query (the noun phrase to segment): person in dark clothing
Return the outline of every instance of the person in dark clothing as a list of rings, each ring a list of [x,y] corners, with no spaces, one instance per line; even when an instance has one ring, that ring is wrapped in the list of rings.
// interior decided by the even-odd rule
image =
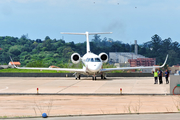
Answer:
[[[159,68],[158,70],[158,74],[159,80],[159,84],[162,84],[163,83],[162,78],[163,74],[162,76],[162,72]]]
[[[167,85],[169,82],[168,78],[169,76],[169,72],[166,68],[165,74],[166,82]]]

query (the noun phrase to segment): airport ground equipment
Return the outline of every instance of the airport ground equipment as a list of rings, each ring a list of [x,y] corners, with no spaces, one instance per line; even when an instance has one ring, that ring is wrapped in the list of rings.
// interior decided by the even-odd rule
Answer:
[[[180,84],[177,84],[174,88],[172,93],[174,94],[172,95],[180,95],[180,94],[175,94],[174,91],[177,87],[180,87]]]
[[[173,95],[180,95],[180,75],[170,75],[170,85],[169,83],[170,87],[170,94]]]

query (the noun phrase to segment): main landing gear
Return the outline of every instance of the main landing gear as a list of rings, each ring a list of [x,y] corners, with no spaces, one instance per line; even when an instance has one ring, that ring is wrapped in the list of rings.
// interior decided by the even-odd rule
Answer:
[[[79,81],[81,77],[79,74],[77,77],[76,75],[76,81],[78,76]]]
[[[106,79],[106,77],[105,76],[101,74],[101,79]]]

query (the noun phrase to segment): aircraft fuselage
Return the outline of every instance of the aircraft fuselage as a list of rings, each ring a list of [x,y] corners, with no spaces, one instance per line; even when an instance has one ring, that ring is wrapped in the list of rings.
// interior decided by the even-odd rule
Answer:
[[[90,53],[86,53],[82,58],[82,61],[84,65],[84,66],[86,69],[86,73],[90,75],[94,75],[100,73],[100,72],[102,68],[103,63],[99,56],[93,53],[89,52]]]

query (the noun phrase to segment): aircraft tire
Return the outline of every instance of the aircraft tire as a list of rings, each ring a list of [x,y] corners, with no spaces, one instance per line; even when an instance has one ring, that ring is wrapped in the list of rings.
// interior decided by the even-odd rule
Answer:
[[[103,75],[101,75],[101,79],[103,79]]]

